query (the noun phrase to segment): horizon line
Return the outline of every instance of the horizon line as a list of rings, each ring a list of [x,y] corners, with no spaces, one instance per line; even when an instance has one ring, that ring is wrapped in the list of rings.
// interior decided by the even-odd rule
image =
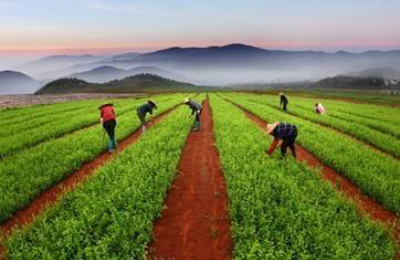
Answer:
[[[271,51],[287,51],[291,52],[302,51],[308,51],[332,53],[342,52],[355,53],[363,53],[373,51],[387,52],[400,50],[400,46],[396,47],[375,47],[371,48],[365,47],[341,48],[329,47],[330,48],[316,47],[290,47],[276,48],[276,46],[264,47],[264,46],[241,43],[233,43],[209,45],[197,45],[199,46],[191,45],[172,45],[167,47],[161,46],[139,46],[133,47],[128,46],[112,47],[73,47],[27,48],[18,48],[14,49],[8,48],[0,48],[0,54],[14,54],[12,53],[21,54],[38,54],[42,53],[44,54],[48,53],[49,54],[54,53],[54,55],[71,54],[81,55],[90,54],[116,54],[126,52],[135,52],[142,53],[158,51],[173,48],[199,48],[222,47],[233,45],[243,45]]]

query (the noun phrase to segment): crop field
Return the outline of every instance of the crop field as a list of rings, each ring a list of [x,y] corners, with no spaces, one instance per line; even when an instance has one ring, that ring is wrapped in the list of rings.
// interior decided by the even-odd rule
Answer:
[[[177,94],[82,100],[53,104],[29,106],[0,110],[0,174],[0,259],[136,259],[157,260],[166,259],[347,259],[400,260],[400,109],[396,107],[301,96],[289,95],[288,112],[282,111],[277,94],[225,93]],[[293,157],[289,148],[286,158],[281,157],[279,147],[270,157],[266,153],[274,138],[266,134],[266,123],[288,122],[296,125],[299,132],[296,142],[297,159]],[[99,121],[99,105],[113,102],[117,115],[116,139],[119,148],[111,155],[107,150],[108,137]],[[140,121],[135,110],[150,98],[159,106],[147,119],[147,131],[142,134]],[[189,107],[181,102],[188,97],[202,105],[199,131],[192,131],[194,118]],[[315,102],[321,102],[328,112],[324,115],[317,115],[314,110]]]

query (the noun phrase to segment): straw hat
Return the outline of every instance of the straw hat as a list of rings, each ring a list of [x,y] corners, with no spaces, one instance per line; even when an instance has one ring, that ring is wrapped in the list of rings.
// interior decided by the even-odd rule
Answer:
[[[150,100],[148,100],[148,103],[152,105],[153,107],[157,109],[157,107],[156,103]]]
[[[183,101],[184,103],[188,103],[190,101],[189,98],[185,98]]]
[[[267,132],[267,134],[271,134],[275,128],[275,124],[267,124],[266,130]]]

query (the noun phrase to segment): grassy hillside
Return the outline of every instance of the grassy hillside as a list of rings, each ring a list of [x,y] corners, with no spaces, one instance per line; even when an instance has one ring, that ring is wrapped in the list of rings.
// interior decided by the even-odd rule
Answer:
[[[59,79],[48,84],[38,91],[36,94],[53,94],[76,93],[132,93],[155,92],[186,92],[209,91],[215,90],[212,88],[196,86],[191,84],[167,79],[162,77],[150,74],[142,74],[133,76],[120,80],[116,80],[101,84],[91,83],[74,78]]]

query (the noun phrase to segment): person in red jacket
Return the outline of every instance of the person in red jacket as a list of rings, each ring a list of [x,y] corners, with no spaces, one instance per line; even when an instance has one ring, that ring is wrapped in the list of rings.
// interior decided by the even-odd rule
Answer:
[[[108,150],[111,154],[115,149],[116,147],[115,134],[116,120],[116,116],[113,104],[106,103],[108,104],[101,105],[99,108],[100,112],[100,121],[103,125],[103,126],[109,137],[108,146]]]
[[[270,156],[278,146],[280,141],[282,140],[281,151],[282,157],[285,157],[287,148],[288,147],[290,148],[294,157],[296,158],[295,140],[298,134],[298,131],[296,126],[292,124],[283,122],[275,122],[275,123],[267,125],[267,134],[274,136],[274,140],[267,152]]]

